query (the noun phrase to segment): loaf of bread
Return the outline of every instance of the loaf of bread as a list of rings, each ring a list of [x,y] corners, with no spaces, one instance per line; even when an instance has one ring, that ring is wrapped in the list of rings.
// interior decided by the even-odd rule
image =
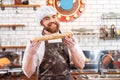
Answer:
[[[47,35],[42,36],[40,37],[36,37],[31,40],[33,41],[43,41],[56,39],[63,38],[67,36],[71,36],[74,35],[70,32],[65,32],[67,33],[58,33]]]

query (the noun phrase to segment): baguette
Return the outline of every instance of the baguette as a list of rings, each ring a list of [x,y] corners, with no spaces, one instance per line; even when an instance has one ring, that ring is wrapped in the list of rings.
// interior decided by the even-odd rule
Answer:
[[[74,35],[70,32],[65,32],[67,33],[57,34],[58,33],[54,34],[46,35],[40,37],[36,37],[31,40],[33,41],[43,41],[56,39],[63,38],[67,36],[71,36]]]

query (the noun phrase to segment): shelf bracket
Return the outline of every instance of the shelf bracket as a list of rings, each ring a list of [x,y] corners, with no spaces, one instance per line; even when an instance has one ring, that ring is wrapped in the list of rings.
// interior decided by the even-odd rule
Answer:
[[[36,11],[36,7],[33,7],[33,10]]]
[[[1,10],[4,11],[5,9],[5,7],[3,6],[1,6]]]
[[[16,26],[14,26],[13,25],[12,30],[16,30]]]

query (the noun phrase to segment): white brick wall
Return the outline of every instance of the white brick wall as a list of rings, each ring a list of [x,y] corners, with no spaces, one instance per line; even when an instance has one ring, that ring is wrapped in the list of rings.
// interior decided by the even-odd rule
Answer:
[[[25,27],[21,28],[23,27],[16,28],[16,30],[15,31],[8,27],[9,28],[0,28],[0,41],[2,41],[2,45],[26,45],[26,41],[38,33],[41,29],[36,22],[36,18],[35,13],[37,12],[32,9],[34,8],[20,8],[18,7],[17,9],[12,7],[8,7],[10,8],[5,8],[5,10],[4,11],[0,10],[0,24],[8,24],[17,23],[21,23],[25,24]],[[98,30],[102,25],[106,24],[110,26],[111,24],[115,24],[116,27],[120,28],[120,24],[119,22],[120,20],[106,20],[108,21],[101,20],[101,15],[104,13],[114,12],[120,14],[120,1],[118,0],[86,0],[86,4],[85,9],[83,13],[80,17],[76,19],[72,22],[61,22],[61,29],[65,31],[72,30],[70,29],[77,28],[88,28],[96,30]],[[80,47],[81,45],[81,49],[86,50],[96,50],[101,49],[99,50],[106,49],[120,49],[120,45],[119,44],[120,40],[101,40],[97,37],[99,36],[93,36],[89,37],[85,36],[78,36],[79,42]],[[47,0],[40,0],[41,2],[41,6],[44,5],[45,5],[46,1]],[[8,39],[10,40],[7,40]]]

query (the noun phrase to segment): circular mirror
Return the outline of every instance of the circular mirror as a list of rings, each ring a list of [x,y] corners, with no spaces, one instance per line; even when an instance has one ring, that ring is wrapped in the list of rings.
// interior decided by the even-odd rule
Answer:
[[[64,0],[47,0],[47,5],[52,6],[57,10],[57,14],[60,21],[64,22],[69,21],[71,21],[77,18],[81,15],[84,10],[85,6],[85,0],[66,0],[68,1]]]

